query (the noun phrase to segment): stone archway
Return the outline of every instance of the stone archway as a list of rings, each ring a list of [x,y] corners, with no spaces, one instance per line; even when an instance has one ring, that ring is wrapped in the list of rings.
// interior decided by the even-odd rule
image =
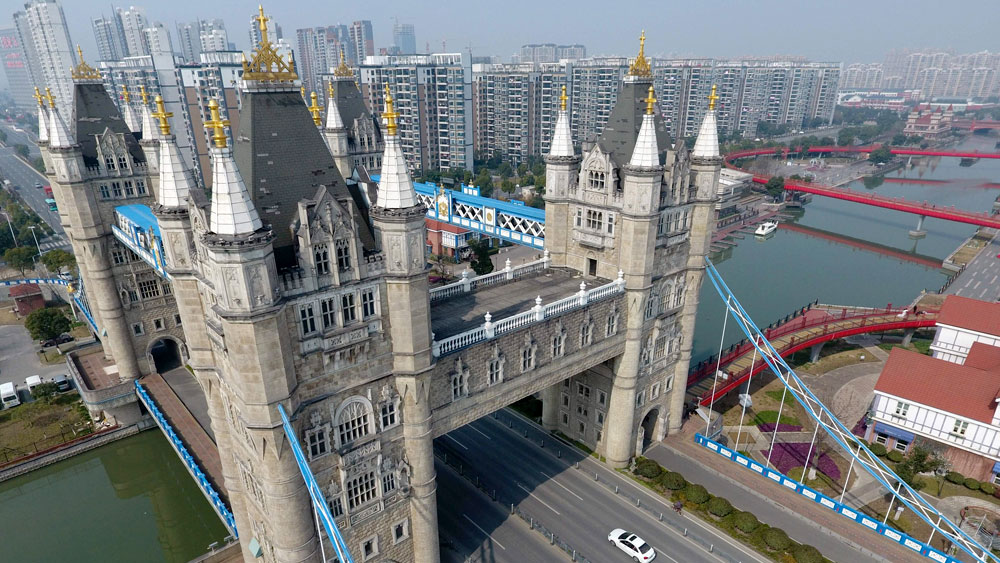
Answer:
[[[171,337],[163,337],[152,342],[147,353],[151,367],[157,373],[164,373],[182,366],[184,360],[180,343],[175,339]]]
[[[637,439],[636,441],[637,455],[641,455],[645,451],[656,441],[659,439],[658,435],[661,431],[662,422],[659,416],[660,407],[657,406],[647,411],[640,424],[637,430]]]

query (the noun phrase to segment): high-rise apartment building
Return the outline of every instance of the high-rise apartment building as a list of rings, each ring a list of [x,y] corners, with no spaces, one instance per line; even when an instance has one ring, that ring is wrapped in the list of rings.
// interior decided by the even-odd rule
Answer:
[[[2,28],[0,32],[0,61],[2,61],[3,67],[14,102],[18,106],[24,108],[32,107],[34,103],[33,96],[33,84],[28,68],[26,56],[16,29],[12,28]]]
[[[878,63],[855,63],[846,66],[842,73],[840,87],[842,89],[876,89],[881,88],[883,81],[883,65]]]
[[[366,57],[375,55],[373,31],[371,21],[367,20],[360,20],[352,23],[349,30],[349,36],[351,48],[348,55],[351,56],[353,64],[359,64],[364,61]]]
[[[579,44],[567,45],[558,45],[550,43],[544,44],[528,44],[522,46],[517,57],[517,62],[526,63],[542,63],[557,62],[563,60],[574,60],[581,59],[586,57],[586,50],[585,46]]]
[[[177,37],[177,46],[179,53],[184,60],[189,63],[197,61],[198,56],[201,51],[201,43],[199,26],[200,22],[194,22],[182,23],[178,22],[176,25]]]
[[[76,67],[76,59],[62,7],[56,0],[34,0],[24,4],[24,11],[14,14],[15,25],[18,31],[20,41],[25,50],[33,83],[40,88],[49,87],[56,98],[58,110],[65,112],[71,111],[73,85],[69,70]]]
[[[400,56],[369,56],[360,68],[362,92],[371,111],[380,115],[384,104],[384,88],[387,84],[396,102],[395,110],[399,115],[399,134],[401,147],[411,170],[445,170],[457,168],[471,170],[473,166],[473,149],[472,72],[467,55],[456,53],[436,54]]]
[[[125,39],[120,20],[116,15],[109,18],[103,16],[92,20],[92,25],[97,46],[99,60],[110,61],[120,60],[126,56],[128,56]]]
[[[516,166],[532,155],[539,154],[539,129],[540,121],[537,116],[540,94],[540,74],[533,63],[496,65],[473,65],[473,93],[474,151],[478,158],[484,159],[500,155]]]
[[[171,38],[168,30],[161,22],[155,22],[143,30],[144,42],[149,54],[173,54],[173,47]]]
[[[143,8],[131,6],[127,9],[117,8],[116,15],[120,23],[125,41],[125,45],[128,56],[137,56],[149,54],[149,49],[145,30],[150,27]]]
[[[351,44],[350,34],[347,25],[338,24],[330,26],[300,29],[296,30],[298,49],[296,61],[303,85],[310,92],[314,91],[323,96],[326,89],[321,76],[330,73],[332,69],[338,65],[342,50],[346,58],[350,56]]]
[[[219,19],[199,20],[195,22],[177,24],[178,48],[180,53],[184,60],[190,63],[198,63],[200,54],[205,52],[224,51],[229,50],[228,35],[223,20]]]
[[[401,55],[416,54],[416,45],[415,30],[413,24],[397,23],[393,25],[393,44],[396,49],[397,53]]]
[[[240,51],[213,51],[200,54],[197,62],[186,63],[178,67],[182,89],[181,93],[184,106],[184,113],[189,135],[193,141],[193,149],[195,156],[194,170],[208,189],[212,187],[212,178],[210,166],[211,132],[204,127],[204,123],[210,119],[209,101],[216,100],[223,119],[227,119],[231,122],[230,131],[238,131],[240,115],[238,109],[239,97],[238,86],[243,72],[242,59],[244,54]]]
[[[601,133],[616,103],[620,83],[628,69],[628,60],[624,57],[599,57],[577,61],[568,68],[570,76],[570,96],[573,102],[571,108],[571,127],[577,144]]]
[[[260,13],[254,12],[250,20],[249,33],[250,45],[259,45],[262,38],[259,21]],[[266,16],[269,22],[271,22],[268,26],[268,37],[270,41],[276,45],[280,44],[283,37],[281,26],[274,23],[274,17]]]
[[[942,51],[930,51],[924,52],[903,50],[890,52],[882,63],[849,65],[845,71],[840,85],[841,89],[876,88],[903,90],[915,90],[915,97],[919,100],[928,100],[939,97],[983,98],[1000,95],[1000,54],[987,51],[958,55]]]

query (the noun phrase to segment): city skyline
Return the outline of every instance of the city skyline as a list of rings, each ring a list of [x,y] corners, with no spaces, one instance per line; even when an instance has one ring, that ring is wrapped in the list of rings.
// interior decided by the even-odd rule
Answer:
[[[671,6],[670,18],[659,25],[650,25],[650,16],[657,8],[649,3],[630,1],[620,10],[595,18],[591,9],[564,10],[561,6],[523,3],[487,5],[471,11],[466,4],[438,3],[431,10],[390,0],[373,13],[360,6],[346,9],[308,9],[291,4],[265,4],[265,10],[286,30],[372,19],[375,48],[392,46],[394,18],[418,28],[417,52],[446,52],[466,51],[470,45],[474,54],[499,56],[506,61],[523,43],[584,43],[592,55],[626,55],[632,52],[636,32],[645,27],[649,33],[648,54],[655,56],[695,56],[714,57],[800,55],[816,61],[879,62],[893,48],[931,48],[973,52],[997,48],[981,38],[990,37],[989,18],[967,18],[967,14],[989,8],[989,2],[976,1],[964,12],[937,10],[931,2],[908,3],[903,11],[893,3],[842,2],[836,10],[826,6],[808,7],[775,0],[751,4],[739,1],[723,1],[708,19],[701,4]],[[229,28],[240,30],[256,7],[256,2],[226,0],[209,5],[191,0],[178,0],[168,6],[136,3],[150,21],[162,21],[170,29],[180,22],[222,18]],[[90,22],[108,10],[107,3],[89,0],[64,4],[71,35],[86,53],[97,53],[97,47]],[[247,34],[238,32],[230,38],[239,50],[250,50]],[[785,22],[794,22],[793,28],[783,30],[779,15]],[[880,24],[887,18],[897,23],[889,28]],[[948,35],[959,26],[964,30],[961,35]],[[868,16],[858,18],[859,9]]]

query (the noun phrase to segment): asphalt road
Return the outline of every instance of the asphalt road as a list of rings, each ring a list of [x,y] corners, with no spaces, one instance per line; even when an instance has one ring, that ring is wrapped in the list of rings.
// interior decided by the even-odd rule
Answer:
[[[34,135],[23,130],[19,131],[14,130],[14,125],[10,123],[2,122],[0,126],[7,135],[7,140],[5,144],[12,147],[17,144],[23,144],[28,146],[30,154],[32,158],[40,156],[36,139]]]
[[[18,386],[22,402],[28,398],[25,379],[32,375],[40,375],[43,380],[47,380],[53,376],[67,373],[67,367],[64,363],[49,365],[45,365],[40,362],[36,353],[38,346],[31,338],[22,325],[0,325],[0,383],[13,382]]]
[[[990,302],[1000,299],[1000,257],[1000,240],[995,235],[988,245],[972,260],[947,289],[944,293],[958,295]]]
[[[15,185],[20,188],[16,191],[21,197],[43,220],[53,228],[56,234],[48,238],[39,238],[39,245],[43,253],[53,248],[62,247],[69,249],[69,243],[66,237],[57,212],[51,212],[45,202],[46,196],[42,189],[34,187],[35,183],[40,183],[44,186],[49,184],[48,179],[16,156],[13,147],[0,147],[0,176],[11,181]],[[0,227],[6,227],[6,219],[0,215]]]
[[[466,474],[477,475],[488,491],[495,489],[498,500],[506,506],[513,503],[593,563],[627,562],[629,557],[608,542],[607,535],[612,529],[620,527],[636,533],[657,550],[657,561],[671,562],[720,561],[766,561],[763,557],[736,543],[694,517],[676,515],[662,499],[574,448],[556,442],[542,430],[502,410],[499,421],[487,416],[437,439],[434,444],[438,455],[448,454],[450,464],[461,463]],[[604,483],[615,483],[632,498],[640,497],[645,506],[657,506],[664,518],[674,520],[689,531],[689,538],[654,517],[608,487],[594,480],[595,471]],[[451,500],[440,492],[438,496],[439,516],[451,509]],[[480,492],[481,505],[474,513],[496,505]],[[706,545],[714,545],[714,554],[692,539],[699,538]],[[517,548],[527,544],[527,534],[538,534],[526,530]],[[520,559],[524,561],[546,561],[526,554]],[[482,524],[483,532],[494,533],[491,527]],[[507,427],[506,419],[513,419],[513,429]],[[545,440],[545,448],[539,447],[539,440]]]

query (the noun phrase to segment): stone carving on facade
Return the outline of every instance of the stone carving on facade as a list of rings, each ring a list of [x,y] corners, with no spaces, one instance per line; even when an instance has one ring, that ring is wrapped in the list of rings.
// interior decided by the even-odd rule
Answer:
[[[172,250],[172,253],[174,258],[180,266],[186,266],[187,262],[185,254],[183,240],[179,234],[171,232],[167,237],[169,242],[169,246]]]
[[[249,283],[250,281],[250,293],[255,305],[262,305],[267,302],[269,296],[263,285],[263,280],[265,276],[265,266],[262,264],[258,264],[251,269]]]
[[[397,269],[402,269],[403,266],[402,261],[403,260],[401,244],[399,237],[391,237],[389,244],[389,262]]]

